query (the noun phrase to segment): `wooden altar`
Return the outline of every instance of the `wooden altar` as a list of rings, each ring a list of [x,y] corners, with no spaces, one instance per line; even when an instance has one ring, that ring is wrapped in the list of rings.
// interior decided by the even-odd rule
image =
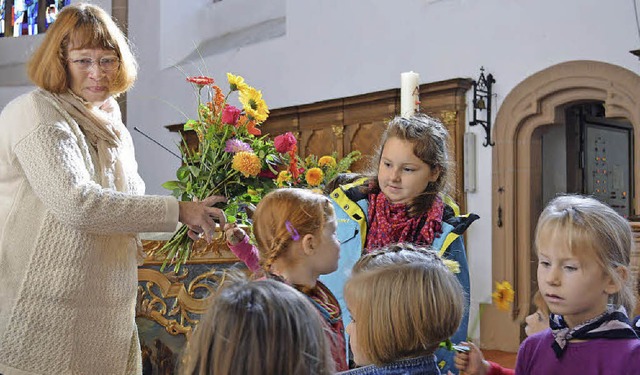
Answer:
[[[227,247],[224,239],[220,235],[208,246],[203,239],[194,244],[192,258],[175,274],[172,266],[167,266],[163,272],[159,271],[164,259],[155,253],[163,246],[164,241],[143,241],[144,252],[148,257],[138,271],[138,295],[136,309],[136,317],[142,353],[144,375],[168,375],[176,373],[176,368],[181,352],[203,313],[207,310],[213,294],[224,279],[227,271],[233,268],[247,271],[245,267]]]

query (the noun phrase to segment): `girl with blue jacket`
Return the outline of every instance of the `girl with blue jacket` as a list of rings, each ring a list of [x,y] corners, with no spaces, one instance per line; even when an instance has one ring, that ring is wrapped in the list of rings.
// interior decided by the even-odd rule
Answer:
[[[443,259],[457,262],[456,275],[465,292],[465,313],[458,329],[450,340],[457,343],[465,340],[467,336],[470,287],[469,273],[462,234],[471,223],[479,217],[474,214],[460,215],[459,208],[446,193],[451,171],[448,152],[448,132],[442,123],[426,115],[417,115],[407,118],[398,116],[390,121],[381,141],[381,145],[374,159],[376,170],[365,176],[348,175],[350,182],[336,187],[329,195],[334,205],[338,221],[338,238],[341,243],[340,258],[337,271],[319,278],[334,292],[342,308],[344,324],[348,324],[351,320],[344,301],[343,288],[353,266],[361,256],[374,250],[391,244],[405,242],[435,248]],[[436,353],[439,367],[444,374],[449,370],[457,374],[453,361],[453,352],[440,348]]]

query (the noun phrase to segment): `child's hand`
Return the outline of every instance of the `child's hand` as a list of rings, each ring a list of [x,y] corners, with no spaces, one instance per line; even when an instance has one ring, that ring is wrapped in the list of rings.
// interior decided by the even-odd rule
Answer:
[[[228,242],[232,245],[236,245],[243,240],[245,235],[246,235],[245,231],[240,228],[234,223],[227,223],[224,228],[226,237]]]
[[[466,353],[456,352],[454,359],[455,367],[460,370],[465,372],[468,375],[486,375],[490,365],[484,360],[482,353],[477,346],[472,343],[462,342],[461,344],[469,347],[470,351]]]

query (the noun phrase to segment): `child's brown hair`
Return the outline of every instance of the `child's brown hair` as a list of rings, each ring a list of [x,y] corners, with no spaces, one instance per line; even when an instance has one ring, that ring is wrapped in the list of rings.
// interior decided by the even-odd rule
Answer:
[[[439,169],[439,175],[437,180],[428,184],[424,192],[415,198],[409,205],[409,214],[413,217],[417,216],[429,209],[437,193],[447,193],[450,188],[448,183],[452,169],[449,157],[449,134],[445,126],[438,120],[423,114],[417,114],[410,117],[397,116],[388,123],[386,129],[381,138],[380,144],[374,158],[374,164],[370,173],[373,177],[374,188],[378,187],[377,175],[386,141],[391,138],[397,138],[401,140],[411,142],[415,156],[434,169]]]
[[[315,308],[304,295],[284,283],[269,279],[247,282],[247,280],[237,280],[220,290],[213,300],[208,312],[201,319],[183,354],[180,373],[184,375],[218,375],[305,374],[329,375],[333,373],[334,365],[328,340],[324,332],[323,325]]]

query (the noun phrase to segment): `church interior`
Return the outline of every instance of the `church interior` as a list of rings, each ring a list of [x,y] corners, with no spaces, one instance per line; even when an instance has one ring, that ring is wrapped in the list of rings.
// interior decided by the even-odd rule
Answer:
[[[193,93],[185,78],[189,76],[208,76],[223,83],[227,72],[238,74],[261,89],[271,113],[260,129],[272,138],[290,131],[297,137],[300,156],[337,154],[338,158],[359,150],[363,156],[351,166],[355,172],[367,169],[388,120],[402,111],[402,72],[419,73],[415,111],[436,117],[450,133],[451,195],[463,212],[475,213],[480,217],[464,234],[471,281],[469,337],[479,343],[487,358],[513,368],[519,344],[525,339],[524,318],[537,308],[530,302],[536,290],[536,255],[534,241],[535,222],[547,203],[559,193],[591,194],[630,221],[636,241],[640,242],[640,189],[635,190],[635,176],[640,176],[640,18],[635,0],[572,0],[505,1],[434,0],[356,1],[226,0],[159,1],[145,0],[92,0],[112,15],[131,42],[140,68],[134,88],[118,98],[124,121],[133,136],[139,172],[146,184],[147,194],[170,195],[161,184],[173,178],[182,161],[174,155],[183,137],[198,142],[182,129],[186,120],[195,114]],[[159,270],[164,260],[153,256],[165,239],[149,234],[144,240],[147,261],[139,269],[137,320],[146,374],[170,374],[178,354],[206,307],[212,288],[238,260],[221,239],[199,247],[179,274]],[[25,74],[25,63],[45,32],[12,37],[13,24],[5,18],[0,43],[0,108],[34,87]],[[508,280],[516,294],[507,312],[491,303],[495,283]],[[640,245],[632,253],[632,273],[639,275]],[[8,10],[14,1],[4,0]]]

